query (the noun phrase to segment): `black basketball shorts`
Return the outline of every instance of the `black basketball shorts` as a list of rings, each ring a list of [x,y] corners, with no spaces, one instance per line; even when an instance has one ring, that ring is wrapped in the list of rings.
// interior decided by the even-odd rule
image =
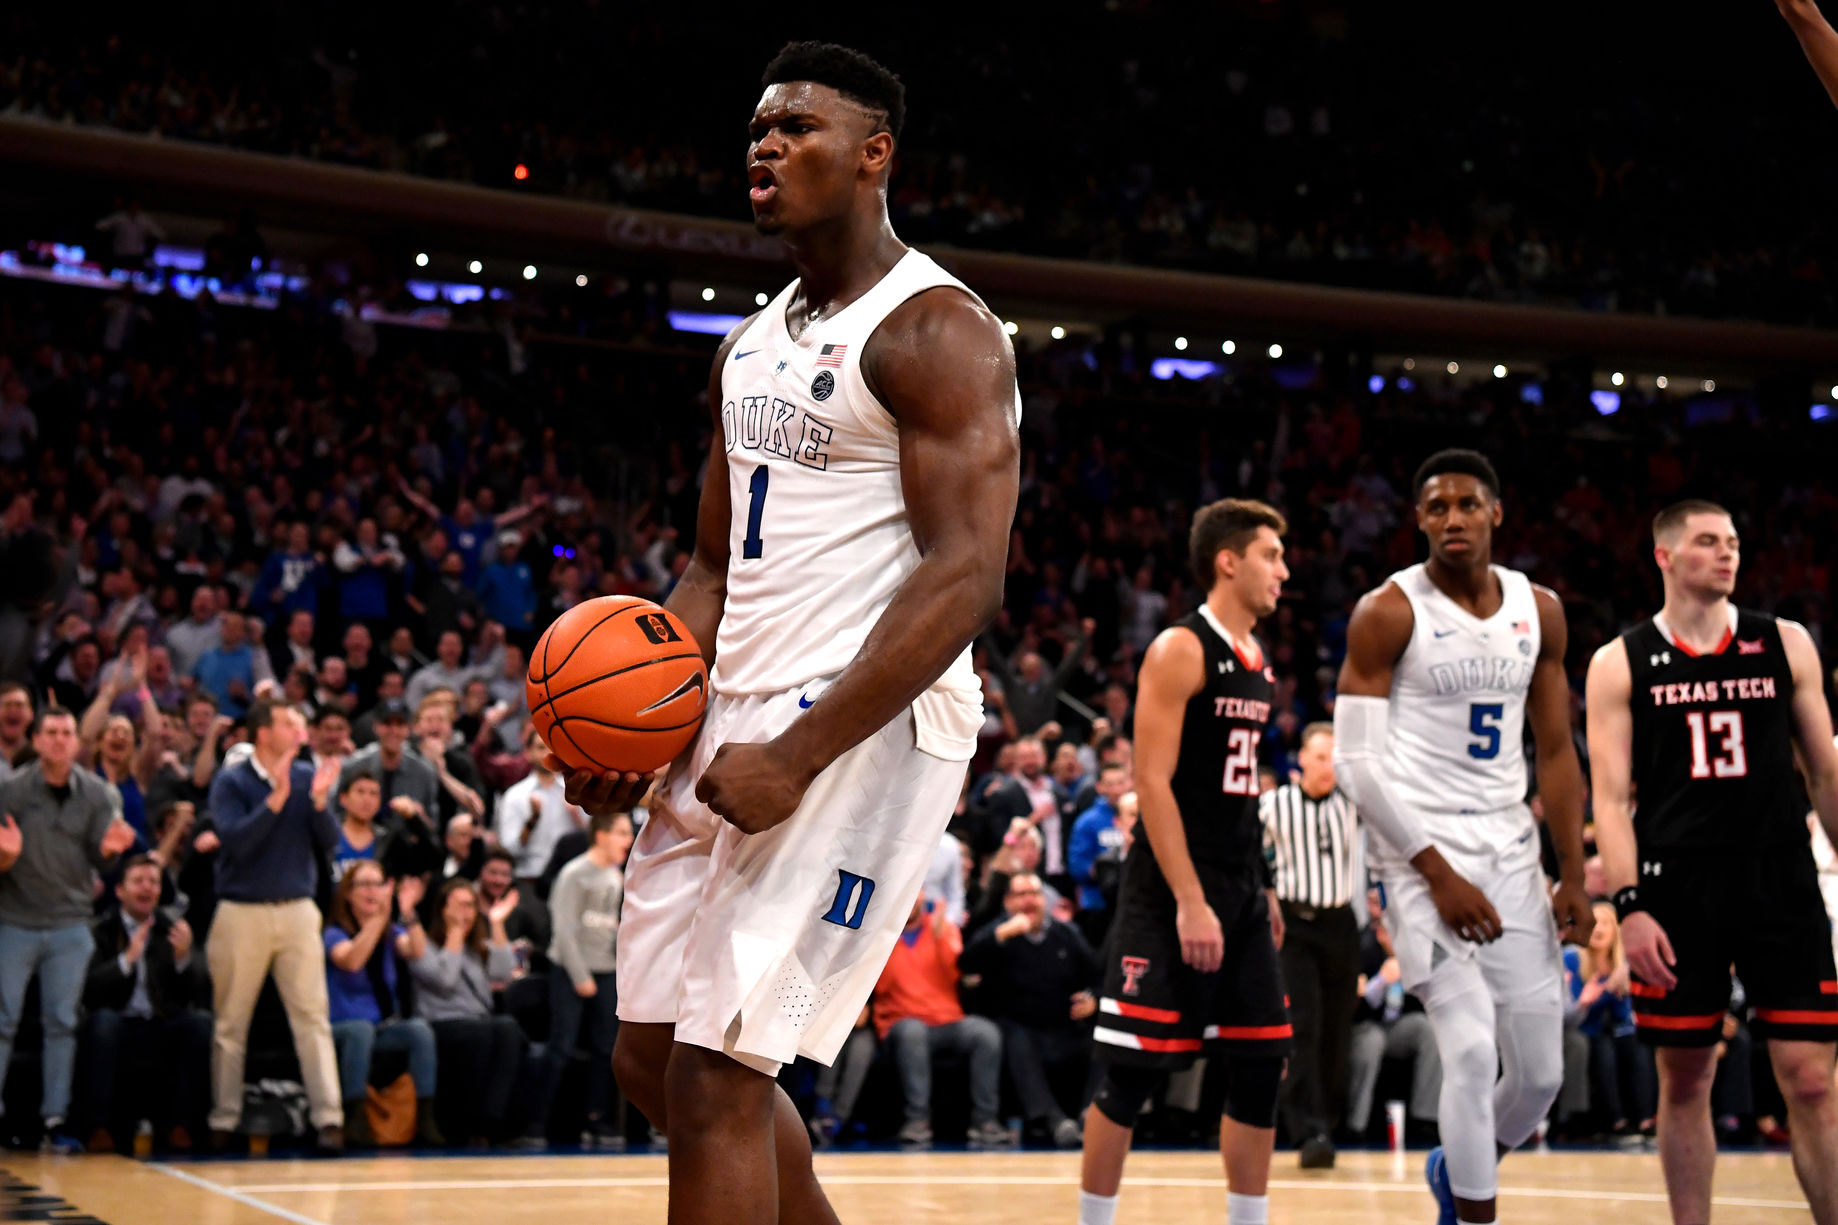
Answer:
[[[1220,970],[1201,974],[1182,961],[1175,900],[1152,857],[1135,854],[1126,860],[1117,913],[1106,947],[1105,979],[1096,1020],[1094,1056],[1115,1063],[1170,1069],[1186,1068],[1203,1049],[1232,1054],[1283,1056],[1289,1052],[1292,1035],[1279,961],[1269,924],[1268,902],[1254,868],[1228,869],[1195,865],[1207,901],[1220,921],[1226,942]]]
[[[1838,974],[1835,970],[1831,930],[1809,846],[1801,843],[1749,853],[1713,851],[1642,853],[1639,886],[1641,902],[1664,929],[1675,955],[1677,985],[1670,991],[1635,978],[1631,988],[1638,1031],[1643,1040],[1657,1046],[1711,1046],[1722,1038],[1722,1023],[1730,1001],[1732,968],[1742,982],[1751,1011],[1751,1032],[1758,1038],[1828,1042],[1838,1040]]]

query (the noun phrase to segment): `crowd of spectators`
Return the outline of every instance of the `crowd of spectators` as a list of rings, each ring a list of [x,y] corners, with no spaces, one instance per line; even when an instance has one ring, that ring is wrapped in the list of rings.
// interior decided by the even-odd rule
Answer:
[[[324,296],[291,297],[272,313],[157,296],[134,327],[118,328],[104,295],[17,283],[0,291],[0,724],[0,801],[0,1038],[17,1037],[31,979],[40,994],[41,1121],[58,1146],[128,1142],[141,1117],[178,1147],[220,1143],[278,1108],[325,1147],[368,1141],[534,1144],[562,1135],[616,1148],[628,1134],[608,1073],[618,906],[631,821],[588,822],[545,769],[523,705],[524,652],[558,613],[600,593],[665,597],[686,563],[709,427],[706,345],[578,348],[535,334],[518,362],[500,334],[383,328],[356,337]],[[975,652],[989,700],[982,745],[928,889],[838,1064],[801,1089],[821,1141],[868,1131],[926,1144],[940,1106],[981,1146],[1010,1143],[1016,1116],[1041,1143],[1076,1143],[1097,957],[1135,818],[1129,739],[1136,664],[1155,632],[1195,604],[1183,557],[1193,508],[1238,492],[1271,500],[1290,515],[1290,590],[1260,631],[1280,685],[1265,753],[1272,783],[1293,772],[1305,726],[1329,714],[1352,601],[1418,550],[1403,477],[1425,452],[1460,441],[1495,456],[1507,485],[1498,556],[1556,589],[1570,614],[1574,671],[1600,642],[1658,603],[1644,540],[1650,509],[1690,491],[1733,509],[1747,544],[1741,600],[1829,631],[1829,427],[1734,395],[1625,396],[1615,417],[1598,417],[1581,385],[1386,379],[1383,392],[1256,361],[1198,383],[1149,379],[1127,345],[1023,347],[1023,474],[1003,611]],[[1635,1134],[1651,1112],[1650,1082],[1624,1030],[1625,972],[1608,942],[1577,953],[1572,978],[1581,1083],[1560,1124]],[[1368,925],[1345,1125],[1359,1131],[1390,1074],[1427,1122],[1435,1098],[1432,1054],[1375,924]],[[1214,1090],[1203,1073],[1172,1085],[1156,1123],[1178,1137]],[[5,1121],[15,1136],[35,1130],[16,1082]],[[1754,1127],[1765,1076],[1726,1113]],[[1729,1049],[1746,1053],[1737,1009]]]
[[[890,197],[896,227],[911,240],[1600,309],[1808,321],[1833,318],[1833,232],[1817,202],[1830,194],[1832,171],[1800,144],[1830,118],[1787,33],[1763,6],[1744,20],[1650,23],[1634,12],[1593,13],[1589,38],[1474,15],[1457,24],[1394,21],[1379,11],[1304,5],[1047,4],[1037,1],[889,30],[881,13],[840,14],[828,35],[881,54],[908,79],[914,105]],[[557,4],[418,6],[283,3],[216,17],[206,29],[127,12],[103,32],[79,14],[20,8],[0,28],[0,113],[96,125],[354,165],[744,220],[743,135],[760,68],[774,50],[752,26]],[[1710,72],[1746,99],[1739,121],[1703,79]],[[655,76],[675,66],[681,84],[661,105]]]

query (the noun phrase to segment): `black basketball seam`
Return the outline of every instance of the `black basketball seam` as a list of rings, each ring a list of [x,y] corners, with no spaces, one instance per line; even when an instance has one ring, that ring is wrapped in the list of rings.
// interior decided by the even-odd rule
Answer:
[[[646,733],[674,731],[693,726],[701,721],[702,716],[679,724],[662,727],[640,727],[615,723],[583,715],[567,715],[557,717],[550,726],[559,726],[567,722],[580,722],[616,730]]]
[[[551,692],[547,678],[542,681],[546,699],[530,712],[532,716],[540,709],[552,706],[555,699],[586,688],[603,680],[656,664],[684,659],[700,659],[699,652],[687,652],[679,654],[651,659],[591,678],[569,687],[559,692]]]
[[[610,766],[604,764],[587,752],[565,727],[561,725],[561,721],[557,720],[551,723],[551,730],[559,730],[570,742],[579,753],[590,763],[602,770],[612,770]]]
[[[634,605],[627,604],[609,612],[580,635],[570,649],[567,655],[552,670],[548,666],[548,657],[550,645],[545,632],[543,656],[544,675],[542,679],[546,690],[549,677],[565,665],[583,643],[601,626],[622,612],[629,611]],[[649,603],[640,599],[639,603]],[[628,597],[634,599],[638,597]]]

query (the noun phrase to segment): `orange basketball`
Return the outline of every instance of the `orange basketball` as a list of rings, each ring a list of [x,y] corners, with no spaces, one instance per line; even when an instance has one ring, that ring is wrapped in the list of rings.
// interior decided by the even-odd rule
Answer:
[[[707,677],[700,648],[682,621],[654,602],[631,596],[607,596],[583,602],[562,615],[544,634],[531,653],[525,686],[533,725],[552,751],[573,769],[649,772],[666,766],[692,741],[706,707]]]

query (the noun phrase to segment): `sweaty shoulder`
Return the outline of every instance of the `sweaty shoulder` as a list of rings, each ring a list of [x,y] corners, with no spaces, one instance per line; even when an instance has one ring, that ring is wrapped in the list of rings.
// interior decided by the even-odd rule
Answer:
[[[1155,680],[1168,689],[1191,696],[1203,687],[1205,679],[1205,652],[1199,636],[1192,629],[1176,625],[1161,631],[1145,653],[1140,671],[1145,674],[1152,674]]]
[[[1356,604],[1348,629],[1350,649],[1355,635],[1368,647],[1394,648],[1389,657],[1395,661],[1408,644],[1414,627],[1414,613],[1409,599],[1394,580],[1366,594]]]
[[[998,318],[973,297],[954,286],[942,285],[922,290],[897,305],[873,332],[864,348],[861,370],[868,388],[897,420],[911,412],[958,411],[1000,403],[1012,416],[1015,391],[1014,352]]]

